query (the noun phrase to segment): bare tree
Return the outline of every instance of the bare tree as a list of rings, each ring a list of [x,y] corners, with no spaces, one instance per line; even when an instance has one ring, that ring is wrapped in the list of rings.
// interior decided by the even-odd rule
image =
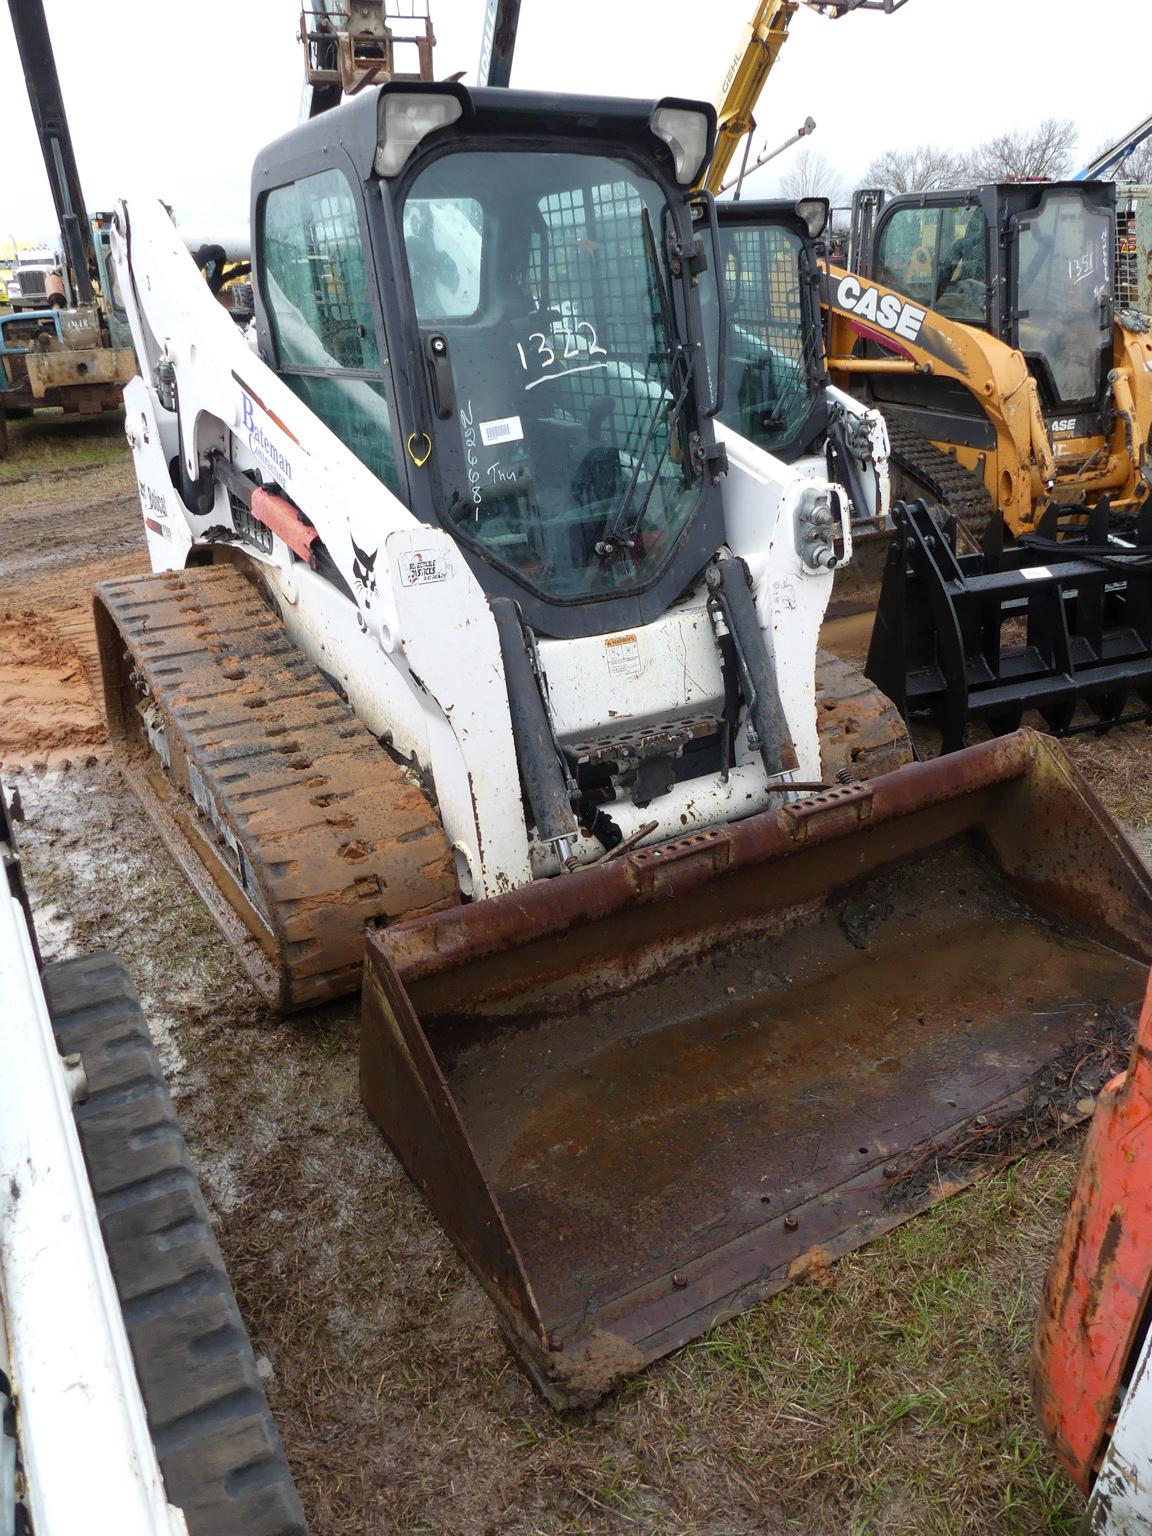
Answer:
[[[828,198],[831,204],[841,203],[846,200],[843,182],[829,161],[817,152],[804,148],[795,157],[790,167],[780,178],[780,190],[783,197],[795,200],[806,197],[819,196]]]
[[[998,135],[979,146],[970,156],[969,179],[974,182],[1018,180],[1040,178],[1059,178],[1071,169],[1072,153],[1077,141],[1077,128],[1071,119],[1047,118],[1034,131],[1019,130]]]
[[[890,193],[901,194],[924,190],[945,189],[965,185],[968,178],[965,157],[934,145],[922,144],[909,149],[889,149],[871,162],[865,174],[867,185],[882,187]]]
[[[1152,183],[1152,138],[1148,138],[1127,157],[1105,175],[1104,179],[1143,184]],[[1111,142],[1099,146],[1093,158],[1103,154],[1111,148]]]

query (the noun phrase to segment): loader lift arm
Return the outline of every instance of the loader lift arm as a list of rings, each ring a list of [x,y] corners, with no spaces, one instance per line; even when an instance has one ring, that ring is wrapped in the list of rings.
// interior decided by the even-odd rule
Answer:
[[[1047,500],[1047,486],[1057,473],[1035,386],[1022,355],[993,337],[915,304],[884,285],[829,265],[821,276],[821,303],[826,315],[828,370],[834,381],[850,392],[858,392],[860,380],[902,376],[932,381],[944,389],[957,385],[973,400],[991,435],[989,447],[958,454],[959,460],[982,477],[993,501],[1013,531],[1027,531]],[[933,431],[920,427],[923,436],[932,437]]]
[[[42,0],[9,0],[9,7],[37,135],[45,165],[77,301],[85,304],[94,302],[92,274],[97,268],[95,253],[47,23]]]
[[[1141,123],[1076,173],[1073,179],[1077,181],[1085,181],[1105,178],[1119,171],[1124,161],[1146,140],[1152,136],[1152,114]]]
[[[745,25],[736,51],[725,73],[716,103],[718,124],[716,150],[701,184],[714,195],[718,195],[739,144],[755,128],[754,111],[767,79],[786,40],[791,19],[801,4],[835,20],[855,10],[879,10],[889,13],[900,8],[907,0],[761,0],[749,22]]]

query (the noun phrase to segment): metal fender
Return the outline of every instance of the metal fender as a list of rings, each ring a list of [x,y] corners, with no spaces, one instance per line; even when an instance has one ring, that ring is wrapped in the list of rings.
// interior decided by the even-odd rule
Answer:
[[[1101,1092],[1089,1131],[1080,1173],[1057,1252],[1049,1269],[1034,1343],[1033,1395],[1044,1430],[1070,1477],[1087,1491],[1108,1438],[1117,1399],[1147,1310],[1152,1283],[1152,1060],[1152,988],[1150,984],[1140,1016],[1135,1047],[1127,1071],[1114,1078]]]

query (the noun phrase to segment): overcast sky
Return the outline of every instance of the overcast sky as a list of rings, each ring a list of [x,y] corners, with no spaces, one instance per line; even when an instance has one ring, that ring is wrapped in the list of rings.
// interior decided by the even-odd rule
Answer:
[[[910,0],[894,14],[858,13],[835,22],[801,9],[760,103],[756,146],[782,141],[810,114],[819,126],[809,145],[833,163],[848,187],[860,181],[871,156],[893,145],[932,141],[960,149],[1007,129],[1029,127],[1047,115],[1072,116],[1080,127],[1082,160],[1135,125],[1152,107],[1142,85],[1152,48],[1152,0]],[[249,169],[256,151],[298,119],[302,79],[296,0],[122,0],[95,8],[88,0],[45,0],[86,198],[91,210],[110,207],[115,198],[144,192],[165,197],[185,225],[231,229],[247,218]],[[523,0],[513,86],[640,96],[672,94],[712,99],[755,0]],[[10,27],[0,18],[1,233],[27,239],[50,236],[55,222]],[[464,70],[474,80],[484,0],[433,0],[438,76]],[[771,196],[793,150],[758,173],[748,190]],[[1125,60],[1135,71],[1125,87]]]

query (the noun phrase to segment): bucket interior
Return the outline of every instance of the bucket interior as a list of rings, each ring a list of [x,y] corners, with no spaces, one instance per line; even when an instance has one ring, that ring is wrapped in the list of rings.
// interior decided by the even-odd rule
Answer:
[[[972,1175],[954,1172],[949,1151],[981,1125],[1059,1127],[1131,1040],[1152,954],[1152,886],[1139,861],[1054,747],[1004,737],[981,759],[944,759],[877,780],[867,823],[812,830],[798,845],[785,816],[730,829],[731,859],[692,875],[662,867],[663,882],[637,895],[628,870],[513,895],[386,933],[370,942],[362,1074],[366,1103],[499,1304],[566,1361],[603,1338],[630,1351],[618,1377],[930,1204]],[[960,782],[978,770],[1002,782]]]
[[[480,1166],[504,1214],[548,1327],[575,1330],[585,1315],[673,1273],[687,1277],[694,1263],[866,1174],[876,1193],[889,1194],[884,1166],[1011,1097],[1076,1033],[1123,1015],[1133,1022],[1147,967],[1044,917],[1023,903],[969,844],[871,880],[831,906],[696,954],[669,953],[660,973],[591,998],[582,996],[580,976],[502,1004],[496,1016],[420,1015]],[[715,1287],[718,1301],[729,1287],[722,1270]]]

